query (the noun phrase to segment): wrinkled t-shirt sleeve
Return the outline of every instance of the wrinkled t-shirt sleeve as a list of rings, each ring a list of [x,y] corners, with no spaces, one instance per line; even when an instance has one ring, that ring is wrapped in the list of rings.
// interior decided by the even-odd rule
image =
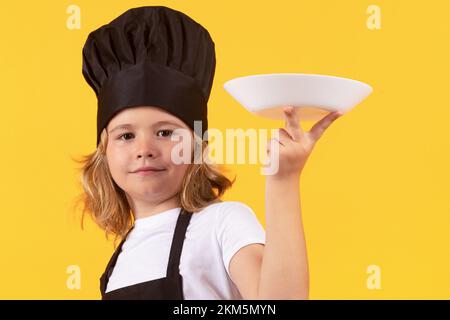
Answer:
[[[227,272],[230,276],[229,268],[229,264],[233,256],[244,246],[254,243],[258,243],[265,244],[265,231],[252,209],[248,206],[239,202],[228,202],[223,207],[218,216],[216,228],[217,238],[222,251],[222,259]]]

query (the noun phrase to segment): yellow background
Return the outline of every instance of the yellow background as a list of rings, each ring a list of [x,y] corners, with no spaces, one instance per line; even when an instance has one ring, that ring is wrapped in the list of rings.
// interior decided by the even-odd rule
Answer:
[[[89,32],[108,22],[130,8],[145,5],[165,5],[186,13],[208,29],[216,45],[217,69],[209,103],[210,126],[223,130],[227,128],[281,128],[285,123],[256,117],[245,111],[223,88],[223,82],[236,77],[253,74],[288,72],[325,74],[352,78],[369,83],[374,89],[373,93],[352,111],[331,125],[314,149],[300,180],[303,217],[308,246],[311,280],[311,299],[450,299],[450,175],[449,106],[450,70],[450,1],[362,1],[236,1],[52,1],[24,2],[17,1],[4,3],[0,11],[1,48],[0,52],[2,141],[1,146],[1,204],[0,299],[96,299],[100,297],[98,280],[113,250],[112,244],[92,222],[88,221],[85,231],[80,231],[79,220],[70,210],[73,199],[79,192],[77,171],[70,157],[91,152],[95,149],[96,119],[96,101],[94,93],[81,75],[81,50]],[[264,177],[260,175],[258,165],[230,165],[238,180],[223,199],[241,201],[251,206],[264,226]],[[381,7],[381,30],[369,30],[366,25],[368,6],[373,4]],[[69,290],[66,285],[68,265],[78,265],[81,269],[81,290]],[[381,290],[369,290],[366,286],[368,265],[381,267]],[[81,29],[70,30],[65,24],[70,14],[65,11],[73,3],[81,8]]]

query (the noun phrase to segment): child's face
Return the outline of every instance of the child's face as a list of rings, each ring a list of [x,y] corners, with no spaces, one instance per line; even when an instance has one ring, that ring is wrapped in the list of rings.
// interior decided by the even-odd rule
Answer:
[[[183,177],[190,164],[183,163],[175,164],[171,158],[172,148],[181,142],[171,140],[171,132],[178,128],[183,128],[189,132],[190,145],[192,146],[193,132],[182,120],[159,108],[144,106],[123,109],[109,123],[107,127],[108,139],[106,154],[108,164],[112,177],[119,187],[135,202],[155,202],[159,203],[172,197],[180,191]],[[144,166],[151,166],[163,170],[145,174],[132,172]],[[128,123],[131,127],[117,128],[117,127]],[[183,151],[177,154],[183,155]]]

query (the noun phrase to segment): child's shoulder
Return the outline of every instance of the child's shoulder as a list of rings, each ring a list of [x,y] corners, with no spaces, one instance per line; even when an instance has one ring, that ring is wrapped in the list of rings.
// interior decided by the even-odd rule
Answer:
[[[207,216],[211,219],[210,221],[216,231],[218,237],[229,237],[239,239],[243,236],[244,233],[250,236],[257,234],[261,236],[261,231],[264,231],[253,209],[248,205],[239,201],[222,201],[212,204],[210,204],[205,211],[205,218]]]
[[[201,211],[207,213],[205,212],[213,213],[213,215],[218,215],[223,218],[230,216],[239,216],[251,214],[255,214],[252,208],[246,204],[240,201],[222,201],[222,200],[210,204]]]
[[[217,210],[236,209],[238,208],[243,209],[251,209],[248,205],[240,201],[227,201],[219,200],[221,201],[214,202],[210,204],[206,207],[203,209]]]

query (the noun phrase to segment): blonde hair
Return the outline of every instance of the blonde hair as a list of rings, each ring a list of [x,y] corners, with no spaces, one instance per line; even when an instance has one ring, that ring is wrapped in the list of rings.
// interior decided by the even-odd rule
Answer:
[[[79,169],[81,174],[80,179],[83,192],[75,198],[74,208],[82,205],[81,226],[83,230],[85,215],[90,216],[97,225],[105,231],[106,239],[110,234],[115,236],[115,244],[118,238],[123,238],[134,223],[134,217],[125,192],[116,184],[111,175],[106,159],[106,149],[108,142],[108,135],[105,128],[101,134],[100,140],[97,149],[90,154],[82,155],[80,159],[71,159],[81,165]],[[182,209],[195,213],[212,203],[221,201],[220,198],[235,181],[236,177],[232,181],[221,172],[225,169],[222,165],[210,164],[206,162],[208,142],[203,140],[194,134],[194,144],[203,151],[192,155],[192,160],[197,159],[190,164],[183,179],[179,195]]]

